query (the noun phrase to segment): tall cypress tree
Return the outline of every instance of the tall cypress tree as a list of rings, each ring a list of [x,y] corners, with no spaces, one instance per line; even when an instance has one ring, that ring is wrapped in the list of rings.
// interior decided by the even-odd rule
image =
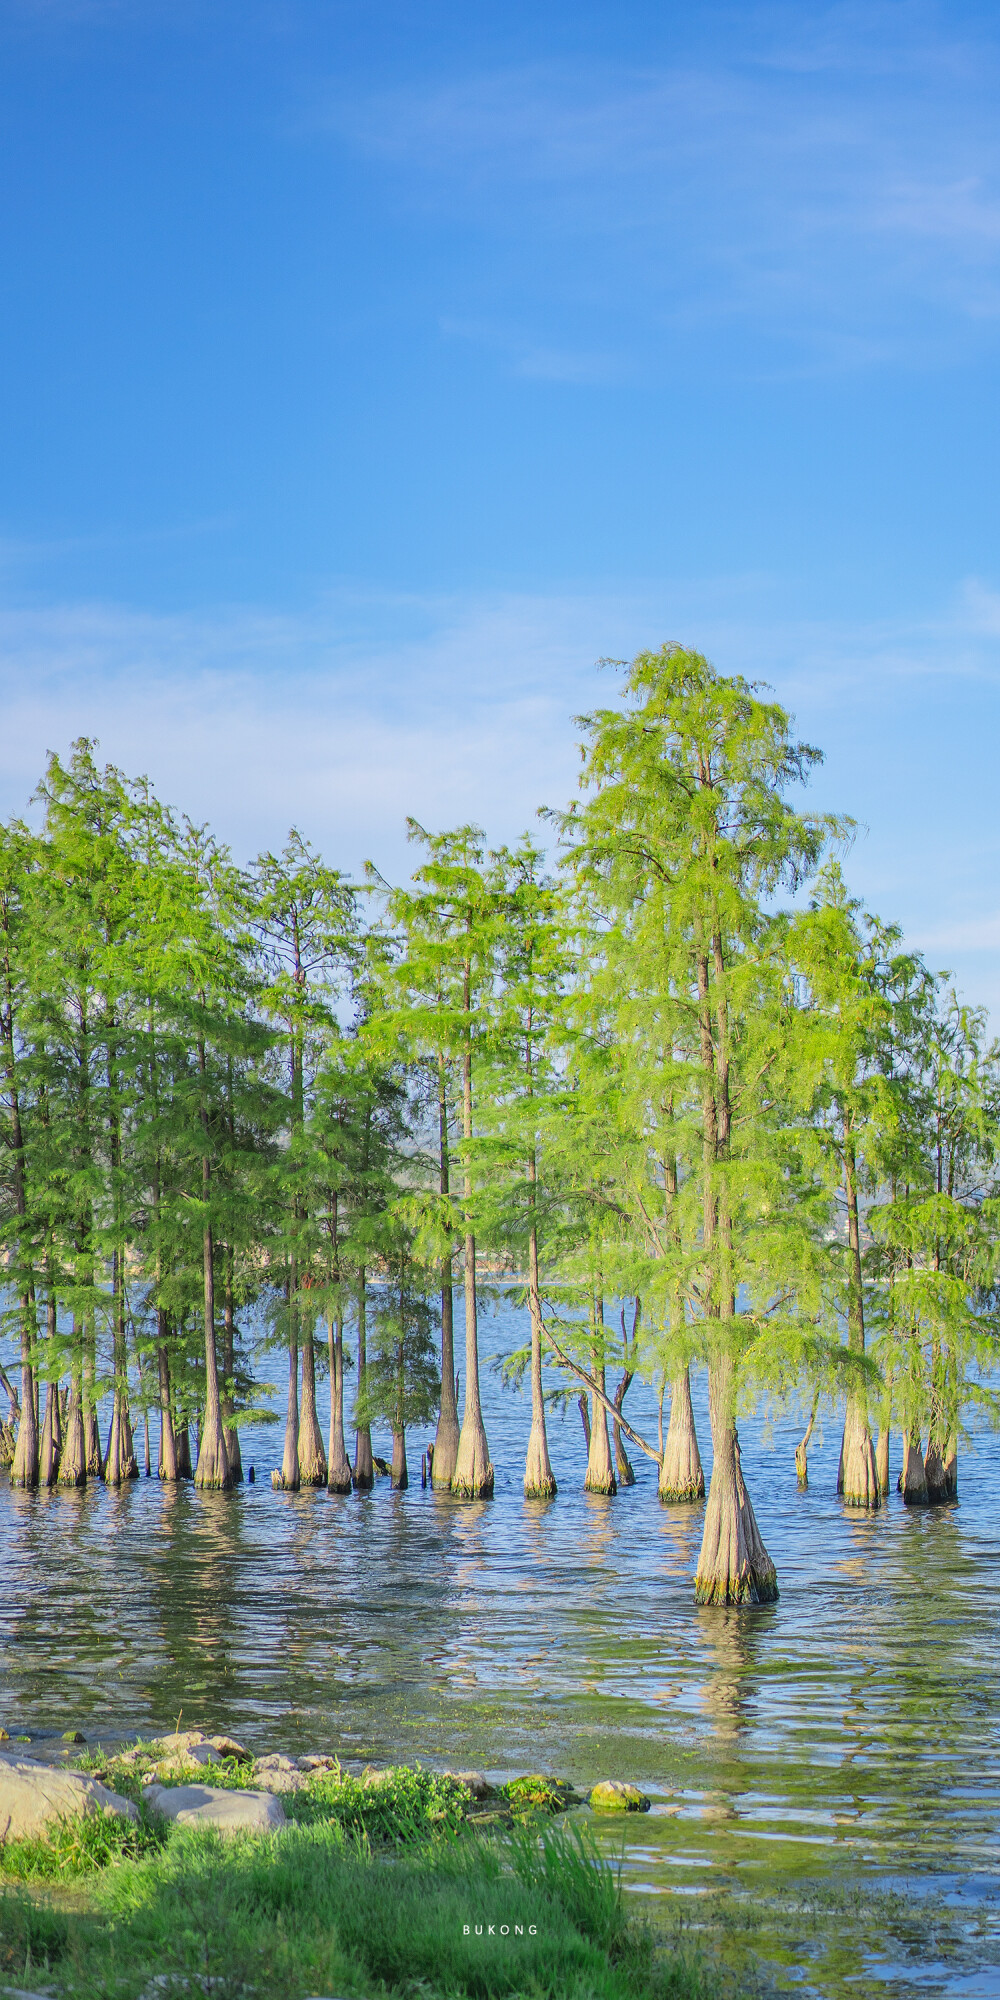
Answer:
[[[680,1164],[682,1202],[699,1216],[698,1267],[687,1275],[688,1302],[708,1360],[713,1469],[695,1592],[701,1602],[765,1601],[777,1595],[775,1571],[758,1529],[742,1470],[736,1422],[739,1377],[761,1326],[805,1296],[817,1285],[819,1207],[795,1170],[779,1111],[782,1070],[795,1060],[796,1025],[788,1001],[787,970],[766,901],[782,883],[792,887],[815,867],[823,846],[824,826],[796,814],[783,797],[788,785],[804,778],[819,754],[792,738],[786,713],[738,678],[724,678],[699,654],[671,647],[637,657],[625,677],[624,712],[602,710],[587,718],[583,801],[562,819],[567,856],[580,890],[641,954],[644,936],[636,914],[650,910],[657,924],[660,963],[644,1027],[640,965],[628,983],[634,1012],[632,1033],[668,1041],[683,1057],[685,1157]]]

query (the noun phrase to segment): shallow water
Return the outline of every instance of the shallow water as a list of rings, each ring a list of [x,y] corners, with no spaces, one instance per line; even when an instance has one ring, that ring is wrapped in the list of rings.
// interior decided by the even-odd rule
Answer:
[[[789,1990],[836,1995],[1000,1996],[999,1443],[987,1433],[962,1454],[959,1504],[921,1513],[893,1501],[872,1519],[845,1513],[833,1493],[839,1443],[834,1423],[810,1454],[811,1487],[799,1493],[792,1463],[797,1421],[741,1427],[747,1481],[782,1590],[777,1606],[734,1612],[696,1609],[691,1595],[702,1510],[658,1506],[653,1465],[635,1453],[636,1485],[611,1501],[582,1493],[583,1438],[576,1412],[550,1426],[558,1500],[527,1505],[520,1494],[527,1407],[484,1369],[484,1406],[498,1486],[492,1503],[462,1504],[419,1487],[420,1438],[410,1439],[412,1489],[339,1499],[272,1493],[268,1469],[280,1460],[280,1428],[243,1435],[259,1483],[216,1497],[139,1481],[124,1491],[26,1495],[0,1487],[0,1721],[11,1733],[81,1728],[88,1737],[190,1725],[225,1726],[259,1747],[338,1749],[345,1757],[402,1757],[504,1775],[540,1768],[588,1786],[603,1775],[633,1778],[655,1799],[652,1812],[625,1825],[627,1882],[654,1915],[723,1918],[726,1951],[752,1946]],[[632,1423],[655,1437],[653,1399],[636,1384],[628,1400]],[[483,1352],[514,1344],[510,1314],[483,1322]],[[709,1434],[702,1381],[695,1392],[699,1434],[708,1472]],[[743,1896],[766,1899],[765,1921],[756,1933]],[[620,1847],[623,1829],[604,1824],[602,1839]]]

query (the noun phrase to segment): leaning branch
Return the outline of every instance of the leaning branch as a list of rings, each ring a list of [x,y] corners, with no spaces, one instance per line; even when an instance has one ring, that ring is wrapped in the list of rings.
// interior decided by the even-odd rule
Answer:
[[[555,1338],[549,1325],[543,1320],[542,1325],[545,1336],[557,1360],[580,1379],[635,1445],[658,1465],[662,1464],[661,1454],[635,1431],[621,1413],[621,1411],[601,1388],[592,1375],[570,1356]]]
[[[20,1402],[15,1390],[1,1363],[0,1366],[0,1382],[10,1401],[12,1421],[20,1423]]]

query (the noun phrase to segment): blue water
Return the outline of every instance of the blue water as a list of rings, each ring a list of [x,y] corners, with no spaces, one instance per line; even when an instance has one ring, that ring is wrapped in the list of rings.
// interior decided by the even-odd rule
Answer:
[[[409,1438],[411,1490],[338,1498],[272,1492],[268,1473],[281,1459],[281,1426],[242,1434],[243,1462],[257,1466],[257,1484],[216,1496],[139,1480],[122,1490],[27,1495],[0,1487],[0,1721],[11,1733],[79,1728],[89,1737],[212,1723],[267,1748],[338,1750],[345,1758],[411,1758],[504,1776],[540,1768],[587,1787],[603,1775],[634,1779],[655,1800],[652,1812],[627,1824],[626,1880],[652,1914],[703,1923],[711,1890],[823,1906],[820,1929],[758,1935],[755,1948],[793,1991],[827,1994],[1000,1994],[1000,1585],[1000,1447],[986,1432],[961,1452],[959,1503],[946,1509],[907,1511],[896,1498],[871,1518],[845,1512],[834,1494],[840,1434],[835,1416],[810,1449],[810,1488],[797,1490],[793,1459],[799,1416],[742,1424],[744,1470],[782,1591],[776,1606],[729,1612],[696,1608],[692,1588],[703,1510],[659,1506],[653,1465],[633,1451],[637,1483],[611,1500],[582,1493],[585,1447],[576,1408],[551,1422],[550,1447],[560,1492],[553,1504],[525,1503],[521,1489],[528,1405],[484,1367],[484,1410],[498,1484],[492,1502],[465,1505],[419,1487],[421,1435]],[[517,1315],[503,1309],[482,1324],[485,1355],[524,1338]],[[636,1383],[626,1408],[637,1428],[655,1438],[654,1397]],[[703,1379],[695,1380],[696,1417],[707,1474],[711,1455]],[[885,1898],[877,1921],[852,1903],[857,1887]]]

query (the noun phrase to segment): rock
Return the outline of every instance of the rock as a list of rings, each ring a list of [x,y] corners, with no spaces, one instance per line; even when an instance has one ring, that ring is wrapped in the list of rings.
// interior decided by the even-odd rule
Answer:
[[[3,1754],[0,1758],[0,1828],[5,1838],[15,1839],[42,1835],[58,1817],[86,1817],[102,1809],[133,1820],[137,1819],[137,1809],[132,1803],[87,1775],[43,1765],[25,1758]]]
[[[324,1754],[304,1755],[297,1760],[301,1771],[311,1773],[316,1771],[333,1770],[337,1769],[339,1765],[339,1759],[332,1755]]]
[[[0,1726],[0,1741],[10,1741],[9,1733]]]
[[[308,1775],[299,1769],[298,1761],[277,1753],[273,1753],[254,1761],[254,1777],[262,1783],[268,1791],[277,1794],[289,1794],[303,1789],[309,1782]]]
[[[230,1757],[240,1762],[253,1762],[253,1753],[227,1735],[213,1735],[209,1740],[212,1747],[218,1752],[221,1757]]]
[[[496,1789],[489,1783],[484,1774],[475,1771],[459,1772],[445,1771],[442,1775],[464,1786],[474,1800],[484,1801],[496,1797]]]
[[[205,1742],[191,1745],[188,1749],[162,1757],[157,1758],[151,1775],[163,1778],[181,1775],[193,1766],[206,1766],[221,1761],[219,1754],[210,1743]]]
[[[634,1785],[621,1781],[607,1780],[596,1784],[589,1795],[589,1804],[594,1811],[599,1813],[620,1812],[642,1812],[650,1809],[650,1800]]]
[[[279,1799],[266,1790],[229,1790],[194,1784],[174,1787],[156,1784],[149,1789],[148,1804],[179,1825],[214,1827],[224,1834],[233,1834],[245,1831],[261,1833],[272,1832],[288,1824]]]
[[[65,1743],[76,1745],[85,1745],[87,1740],[80,1731],[73,1729],[63,1733],[61,1740]]]
[[[373,1455],[372,1463],[375,1471],[380,1477],[387,1477],[390,1473],[390,1467],[387,1461],[379,1456]]]

